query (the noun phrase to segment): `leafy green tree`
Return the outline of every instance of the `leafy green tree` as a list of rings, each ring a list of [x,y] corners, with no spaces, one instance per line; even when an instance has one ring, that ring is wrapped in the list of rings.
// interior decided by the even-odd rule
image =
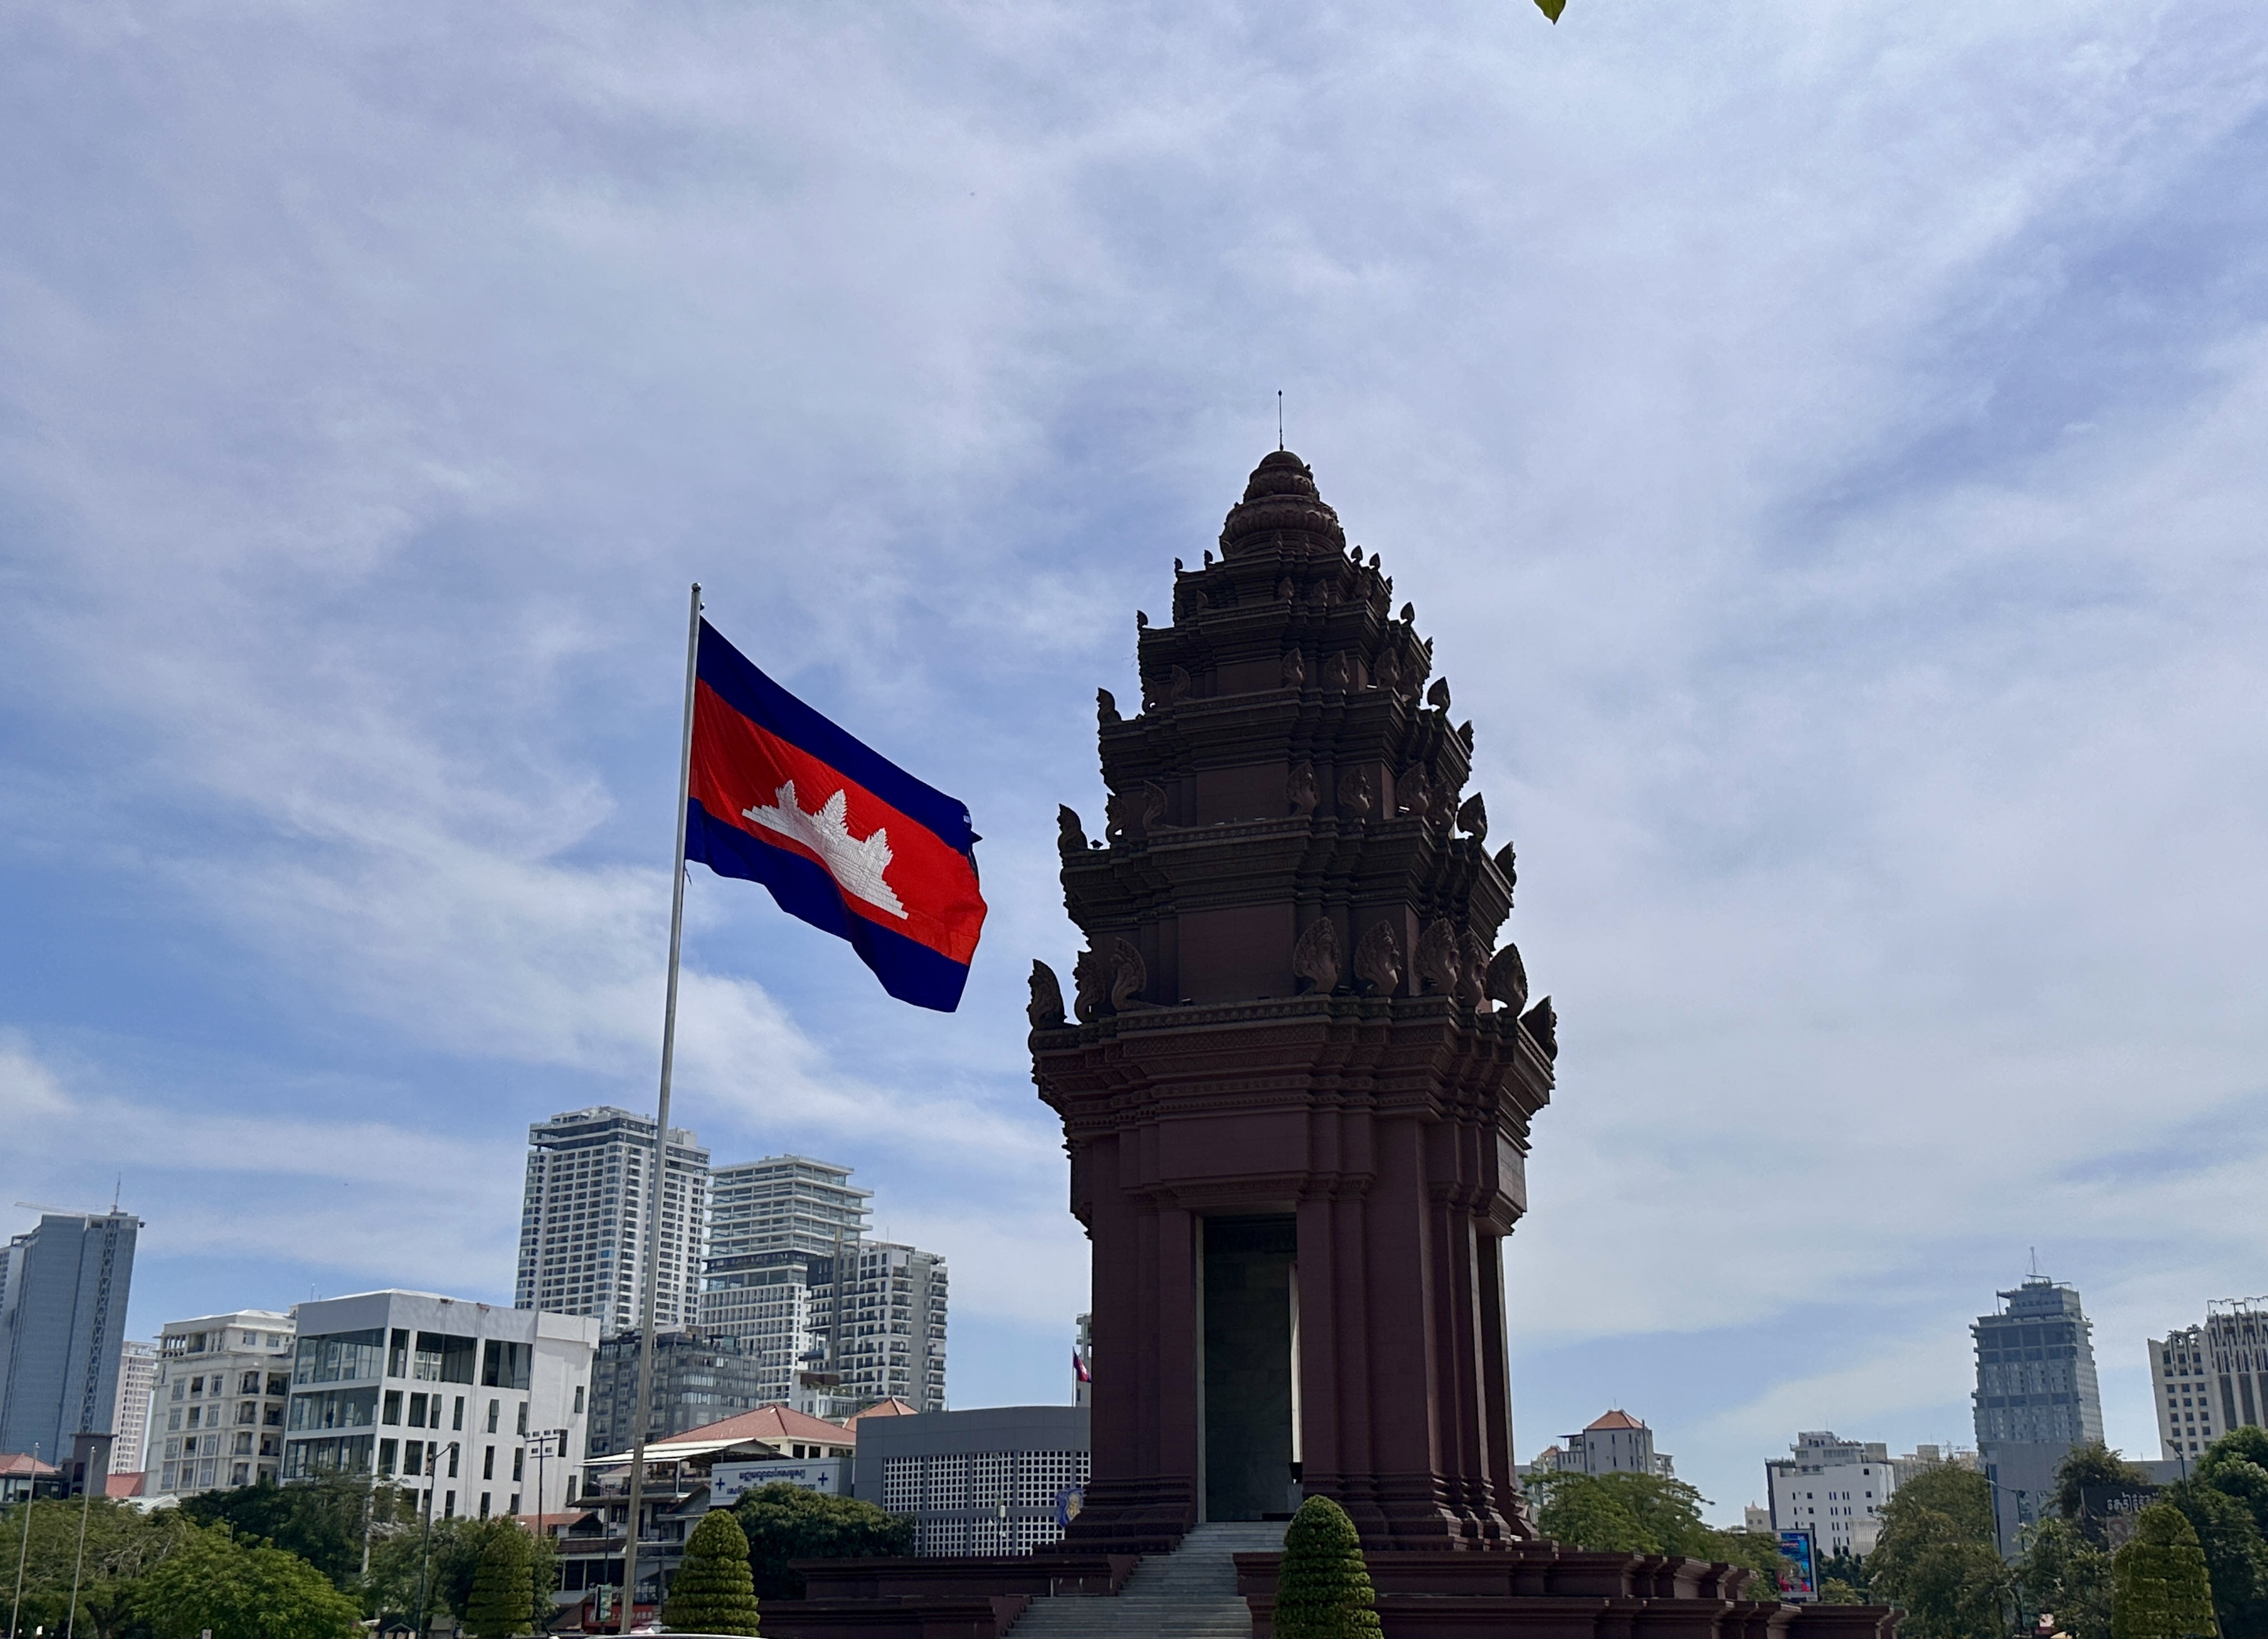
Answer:
[[[500,1522],[504,1528],[487,1532],[463,1614],[466,1629],[475,1639],[507,1639],[531,1633],[533,1559],[529,1534],[508,1519]]]
[[[2205,1560],[2221,1639],[2268,1639],[2268,1546],[2246,1502],[2219,1488],[2202,1472],[2167,1488],[2164,1499],[2181,1511],[2198,1536]]]
[[[1909,1613],[1901,1632],[1910,1639],[1997,1639],[2006,1629],[2014,1577],[1999,1551],[1990,1487],[1983,1474],[1948,1463],[1926,1469],[1903,1482],[1885,1503],[1877,1546],[1867,1560],[1873,1599],[1904,1607]]]
[[[1374,1639],[1381,1633],[1373,1590],[1356,1527],[1342,1508],[1326,1496],[1306,1498],[1285,1532],[1277,1591],[1273,1630],[1279,1639]]]
[[[1851,1553],[1846,1549],[1838,1548],[1817,1561],[1816,1574],[1822,1591],[1822,1601],[1825,1602],[1824,1590],[1829,1582],[1841,1582],[1859,1597],[1856,1602],[1867,1603],[1869,1582],[1864,1558]]]
[[[1831,1605],[1859,1605],[1867,1602],[1852,1584],[1840,1577],[1825,1579],[1820,1585],[1818,1603]]]
[[[2264,1539],[2268,1539],[2268,1430],[2249,1424],[2237,1428],[2211,1445],[2196,1466],[2198,1477],[2223,1493],[2244,1503]]]
[[[1535,1522],[1545,1537],[1589,1550],[1669,1554],[1735,1564],[1755,1572],[1749,1596],[1770,1600],[1779,1593],[1785,1564],[1774,1538],[1744,1531],[1725,1532],[1708,1526],[1700,1516],[1707,1500],[1690,1484],[1657,1476],[1626,1473],[1599,1475],[1558,1473],[1532,1477],[1526,1484],[1539,1500]]]
[[[754,1589],[747,1538],[729,1510],[718,1509],[707,1514],[688,1538],[685,1559],[670,1584],[660,1618],[666,1628],[706,1635],[755,1635],[758,1634],[758,1603]]]
[[[2204,1553],[2196,1532],[2178,1509],[2164,1503],[2146,1507],[2138,1518],[2135,1535],[2115,1554],[2111,1639],[2214,1639],[2217,1628]]]
[[[134,1604],[152,1639],[195,1639],[209,1629],[214,1639],[360,1639],[359,1610],[316,1569],[293,1554],[268,1546],[238,1544],[225,1525],[197,1530],[138,1580]]]
[[[2063,1519],[2083,1528],[2088,1540],[2099,1547],[2104,1543],[2103,1522],[2088,1518],[2084,1505],[2084,1490],[2089,1488],[2118,1488],[2137,1490],[2153,1489],[2154,1483],[2148,1474],[2101,1441],[2074,1446],[2057,1466],[2056,1509]]]
[[[2029,1532],[2016,1571],[2021,1608],[2029,1616],[2052,1612],[2058,1628],[2074,1639],[2110,1639],[2112,1555],[2074,1519],[2051,1517]]]
[[[130,1631],[134,1588],[146,1572],[195,1532],[174,1510],[145,1515],[120,1502],[97,1498],[19,1503],[0,1517],[0,1563],[4,1563],[5,1594],[13,1606],[15,1572],[21,1557],[25,1574],[18,1632],[28,1634],[41,1627],[52,1635],[70,1628],[98,1639],[115,1639]],[[76,1569],[79,1591],[75,1621],[70,1602]],[[85,1564],[79,1562],[79,1534],[85,1522]]]
[[[744,1493],[733,1511],[748,1540],[754,1587],[760,1599],[801,1599],[805,1591],[804,1578],[790,1568],[793,1560],[899,1555],[910,1552],[914,1530],[912,1519],[889,1514],[872,1503],[811,1491],[781,1481]]]
[[[183,1514],[200,1526],[225,1522],[239,1541],[259,1540],[291,1553],[314,1565],[342,1590],[354,1588],[362,1570],[364,1534],[394,1518],[403,1506],[402,1495],[390,1487],[375,1489],[352,1478],[338,1477],[279,1487],[273,1481],[186,1497],[180,1505]]]

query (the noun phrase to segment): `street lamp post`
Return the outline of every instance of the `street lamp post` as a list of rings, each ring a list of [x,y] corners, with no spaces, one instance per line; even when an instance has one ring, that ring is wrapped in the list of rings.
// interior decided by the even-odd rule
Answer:
[[[420,1634],[426,1632],[430,1583],[430,1545],[439,1442],[429,1442],[426,1453],[424,1476],[428,1481],[424,1501],[424,1519],[421,1541],[421,1556],[417,1626]],[[448,1445],[453,1455],[458,1451],[460,1443],[452,1441]]]

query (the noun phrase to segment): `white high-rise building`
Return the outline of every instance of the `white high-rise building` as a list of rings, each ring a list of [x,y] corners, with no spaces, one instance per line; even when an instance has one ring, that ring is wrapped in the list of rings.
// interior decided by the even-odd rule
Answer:
[[[152,1400],[158,1379],[158,1349],[154,1343],[128,1341],[122,1345],[116,1404],[112,1426],[114,1434],[110,1472],[116,1474],[139,1473],[144,1470]]]
[[[2169,1460],[2191,1461],[2220,1436],[2245,1424],[2268,1424],[2268,1312],[2267,1300],[2248,1299],[2209,1303],[2206,1321],[2148,1342],[2162,1454]]]
[[[179,1496],[212,1489],[240,1487],[278,1479],[296,1327],[290,1313],[249,1310],[165,1323],[158,1341],[154,1405],[151,1415],[144,1495]]]
[[[584,1449],[591,1370],[600,1330],[595,1320],[409,1291],[388,1290],[301,1304],[281,1477],[285,1481],[340,1474],[406,1487],[422,1507],[428,1489],[434,1517],[558,1511],[572,1498],[573,1460]]]
[[[654,1121],[610,1106],[562,1113],[530,1128],[515,1307],[593,1319],[608,1334],[641,1325],[650,1205],[645,1186],[653,1158]],[[672,1128],[668,1139],[655,1318],[657,1327],[683,1327],[696,1320],[710,1156],[688,1129]]]
[[[1810,1531],[1816,1553],[1823,1556],[1840,1552],[1860,1555],[1873,1552],[1880,1532],[1881,1509],[1896,1486],[1899,1465],[1882,1443],[1841,1440],[1831,1431],[1804,1431],[1792,1445],[1790,1457],[1768,1460],[1765,1465],[1772,1529]]]
[[[832,1409],[813,1415],[839,1415],[880,1400],[897,1399],[924,1413],[946,1410],[946,1356],[949,1281],[944,1256],[900,1244],[865,1241],[846,1253],[813,1292],[817,1308],[828,1318]],[[839,1293],[833,1275],[839,1270],[843,1277]]]

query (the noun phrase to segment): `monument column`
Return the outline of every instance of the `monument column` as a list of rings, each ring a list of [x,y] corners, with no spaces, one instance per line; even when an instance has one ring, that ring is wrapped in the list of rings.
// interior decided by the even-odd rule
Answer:
[[[1549,1002],[1529,1010],[1519,953],[1493,941],[1513,900],[1513,853],[1487,850],[1485,807],[1466,793],[1474,730],[1451,722],[1449,693],[1378,560],[1354,551],[1296,455],[1266,456],[1199,569],[1176,568],[1169,624],[1137,618],[1143,704],[1130,717],[1100,694],[1097,728],[1109,805],[1099,841],[1068,808],[1059,814],[1065,903],[1086,937],[1068,1006],[1053,970],[1035,964],[1032,1042],[1039,1093],[1064,1119],[1073,1204],[1094,1248],[1094,1479],[1067,1546],[1156,1552],[1201,1519],[1285,1517],[1310,1492],[1339,1499],[1372,1547],[1487,1548],[1528,1536],[1512,1466],[1498,1241],[1519,1218],[1529,1120],[1549,1098],[1556,1043]]]

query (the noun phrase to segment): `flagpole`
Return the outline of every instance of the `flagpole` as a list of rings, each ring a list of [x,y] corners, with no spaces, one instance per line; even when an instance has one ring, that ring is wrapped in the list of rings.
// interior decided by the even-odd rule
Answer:
[[[634,1451],[629,1493],[621,1634],[631,1633],[635,1619],[637,1548],[644,1488],[660,1247],[685,885],[690,770],[701,609],[701,586],[694,582],[690,592],[665,1016],[652,1167],[648,1180],[650,1207],[634,1420]],[[685,1255],[691,1257],[689,1236]]]

